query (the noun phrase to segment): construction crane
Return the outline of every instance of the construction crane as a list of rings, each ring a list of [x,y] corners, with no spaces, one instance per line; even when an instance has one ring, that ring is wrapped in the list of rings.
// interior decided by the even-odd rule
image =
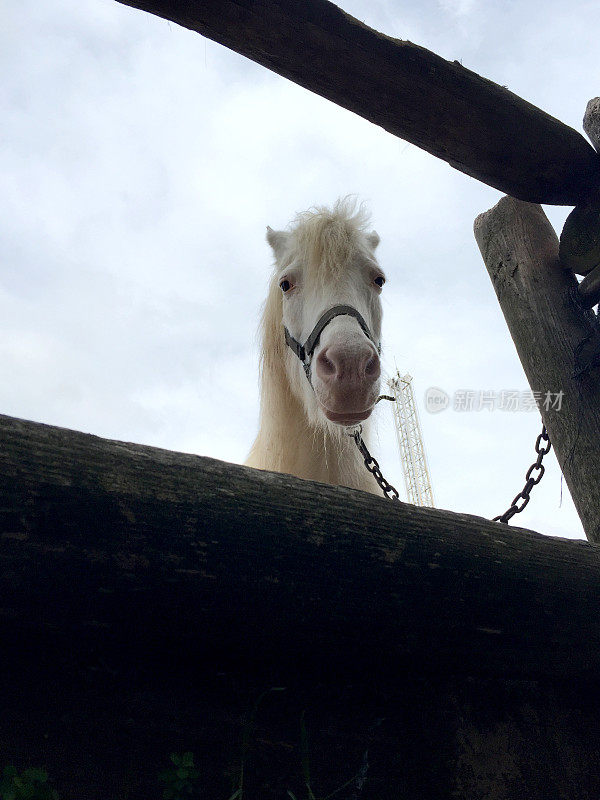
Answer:
[[[394,397],[393,410],[397,437],[404,477],[408,503],[420,506],[434,507],[433,494],[425,450],[412,384],[412,377],[408,374],[401,376],[398,370],[395,376],[388,381],[389,388]]]

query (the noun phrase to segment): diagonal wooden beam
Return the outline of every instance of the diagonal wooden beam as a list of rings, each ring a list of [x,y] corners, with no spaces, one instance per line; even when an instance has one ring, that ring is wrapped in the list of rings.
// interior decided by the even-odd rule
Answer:
[[[501,191],[531,202],[576,205],[600,182],[600,157],[581,134],[499,85],[410,42],[391,38],[371,29],[326,0],[118,0],[128,5],[157,15],[198,32],[376,124],[444,160],[457,169]]]

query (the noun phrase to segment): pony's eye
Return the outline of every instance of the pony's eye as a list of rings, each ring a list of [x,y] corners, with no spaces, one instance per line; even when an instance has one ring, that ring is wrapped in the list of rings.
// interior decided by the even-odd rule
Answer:
[[[291,287],[291,284],[289,280],[285,279],[284,279],[279,284],[282,291],[283,292],[285,293],[289,291]]]
[[[382,288],[385,283],[385,279],[383,276],[379,276],[374,279],[374,283],[381,288]]]

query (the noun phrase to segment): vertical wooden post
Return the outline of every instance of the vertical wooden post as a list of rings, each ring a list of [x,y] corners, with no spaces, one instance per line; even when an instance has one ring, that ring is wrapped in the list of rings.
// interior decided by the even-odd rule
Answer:
[[[600,542],[600,327],[593,311],[584,309],[578,290],[578,284],[571,270],[562,267],[558,257],[558,239],[541,206],[503,197],[495,207],[477,217],[474,226],[475,236],[532,391],[539,392],[542,400],[541,413],[589,541]],[[553,403],[547,408],[543,405],[547,392],[551,392]],[[560,391],[562,401],[558,409],[555,399]]]

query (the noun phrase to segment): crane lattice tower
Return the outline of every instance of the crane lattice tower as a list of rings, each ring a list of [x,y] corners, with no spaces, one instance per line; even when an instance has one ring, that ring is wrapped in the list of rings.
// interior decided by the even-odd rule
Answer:
[[[388,385],[395,399],[394,405],[394,418],[408,502],[415,505],[433,507],[434,503],[431,482],[419,419],[412,384],[412,377],[408,374],[401,376],[398,371],[395,377],[389,380]]]

